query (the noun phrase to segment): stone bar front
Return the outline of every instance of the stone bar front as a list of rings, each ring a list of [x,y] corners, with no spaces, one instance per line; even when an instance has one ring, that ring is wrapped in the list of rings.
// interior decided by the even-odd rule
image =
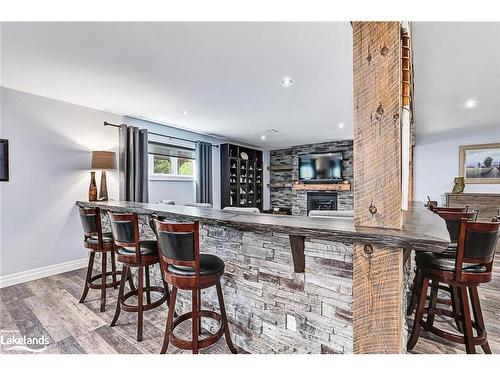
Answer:
[[[415,207],[407,213],[406,230],[398,231],[373,228],[355,229],[351,218],[314,218],[228,212],[223,210],[126,202],[86,202],[78,201],[77,205],[85,207],[100,207],[103,211],[126,212],[137,212],[140,216],[141,238],[155,238],[147,222],[150,214],[159,214],[173,221],[200,221],[200,252],[215,254],[224,260],[226,267],[222,282],[223,290],[230,327],[234,342],[237,346],[250,353],[353,353],[353,263],[352,261],[354,240],[388,246],[441,252],[447,246],[449,239],[444,222],[436,215],[420,207]],[[202,301],[204,308],[218,310],[215,287],[203,290]],[[190,294],[186,291],[179,291],[177,309],[183,312],[189,310]],[[153,284],[161,284],[159,266],[155,266],[150,270]],[[212,329],[211,321],[203,319],[203,328]],[[107,215],[103,219],[106,226]]]

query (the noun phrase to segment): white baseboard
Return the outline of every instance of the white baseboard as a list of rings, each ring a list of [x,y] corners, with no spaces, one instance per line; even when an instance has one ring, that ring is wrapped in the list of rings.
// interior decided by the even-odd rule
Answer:
[[[0,288],[1,288],[26,282],[46,277],[70,271],[86,267],[88,263],[88,258],[84,258],[75,260],[44,267],[42,267],[30,270],[3,276],[0,276]]]

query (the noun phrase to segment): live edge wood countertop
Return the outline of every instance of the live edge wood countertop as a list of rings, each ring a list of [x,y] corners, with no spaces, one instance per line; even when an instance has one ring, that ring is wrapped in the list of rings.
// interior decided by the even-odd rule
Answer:
[[[168,220],[197,220],[209,224],[216,224],[244,230],[248,230],[268,232],[279,232],[287,234],[336,241],[355,241],[392,247],[424,251],[441,252],[449,245],[450,239],[445,223],[439,216],[426,209],[421,202],[414,202],[406,213],[404,223],[404,228],[399,230],[363,227],[355,227],[352,218],[325,218],[232,212],[219,209],[203,208],[173,205],[142,203],[123,201],[76,201],[77,205],[85,207],[98,207],[103,210],[117,212],[134,212],[141,215],[157,214],[163,216]]]

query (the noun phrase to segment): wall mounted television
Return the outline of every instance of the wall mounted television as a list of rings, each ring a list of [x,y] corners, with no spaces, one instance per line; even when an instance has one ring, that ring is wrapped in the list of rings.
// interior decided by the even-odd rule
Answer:
[[[342,181],[343,160],[342,153],[312,153],[306,154],[299,155],[299,181],[306,183],[309,182],[338,182]]]

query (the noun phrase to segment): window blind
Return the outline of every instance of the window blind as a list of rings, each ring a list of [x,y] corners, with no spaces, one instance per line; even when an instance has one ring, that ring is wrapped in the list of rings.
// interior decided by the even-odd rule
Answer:
[[[150,141],[148,144],[148,153],[151,154],[161,156],[172,157],[195,160],[195,150],[190,148],[174,145],[166,144],[158,142],[154,142]]]

